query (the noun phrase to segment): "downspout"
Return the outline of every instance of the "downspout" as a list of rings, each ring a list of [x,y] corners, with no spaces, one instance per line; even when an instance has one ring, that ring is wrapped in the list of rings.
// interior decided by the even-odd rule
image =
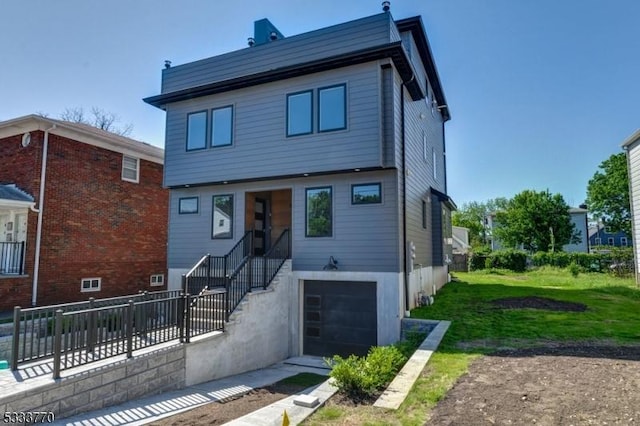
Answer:
[[[32,289],[32,306],[36,306],[37,302],[37,297],[41,243],[42,232],[43,214],[46,176],[46,171],[48,151],[48,147],[49,131],[56,129],[55,123],[51,128],[45,130],[44,134],[43,149],[40,180],[39,200],[37,209],[38,217],[36,239],[33,280]]]
[[[401,135],[402,157],[402,180],[403,186],[402,190],[403,196],[402,210],[403,222],[403,251],[404,273],[405,312],[405,313],[409,312],[409,276],[407,254],[407,219],[406,210],[407,212],[406,189],[406,177],[407,173],[406,168],[405,128],[405,105],[404,94],[405,84],[403,81],[400,86],[401,92]]]

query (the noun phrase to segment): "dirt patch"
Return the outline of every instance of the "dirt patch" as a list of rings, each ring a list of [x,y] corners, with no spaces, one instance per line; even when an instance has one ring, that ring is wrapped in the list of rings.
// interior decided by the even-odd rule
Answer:
[[[301,385],[277,383],[273,385],[256,389],[236,399],[231,400],[224,403],[213,402],[191,410],[149,424],[152,425],[164,426],[177,425],[220,425],[240,417],[278,401],[289,396],[304,390],[306,386]]]
[[[455,385],[432,411],[427,425],[530,425],[635,424],[640,418],[640,347],[601,346],[582,345],[574,346],[510,350],[479,358],[470,366],[469,373],[461,377]]]
[[[548,298],[532,296],[526,297],[514,297],[498,299],[492,301],[493,305],[505,309],[523,309],[523,308],[561,311],[582,312],[587,309],[586,305],[579,303],[567,302]]]

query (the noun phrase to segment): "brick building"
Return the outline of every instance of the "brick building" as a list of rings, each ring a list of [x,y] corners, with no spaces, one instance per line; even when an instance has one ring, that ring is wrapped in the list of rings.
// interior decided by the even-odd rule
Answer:
[[[26,307],[106,297],[134,293],[140,290],[165,290],[168,193],[162,186],[163,149],[85,125],[30,115],[0,123],[0,311],[11,309],[15,305]]]

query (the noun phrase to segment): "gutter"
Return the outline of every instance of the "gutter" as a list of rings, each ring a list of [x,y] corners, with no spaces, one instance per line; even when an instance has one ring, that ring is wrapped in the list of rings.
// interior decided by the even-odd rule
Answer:
[[[38,215],[35,253],[34,264],[34,268],[32,288],[32,306],[37,306],[37,296],[39,273],[40,255],[41,249],[42,229],[43,219],[44,201],[46,178],[46,173],[48,150],[49,131],[56,129],[55,123],[51,128],[45,130],[44,134],[43,149],[40,180],[40,187],[38,205],[37,209],[32,209],[32,211],[37,211]]]

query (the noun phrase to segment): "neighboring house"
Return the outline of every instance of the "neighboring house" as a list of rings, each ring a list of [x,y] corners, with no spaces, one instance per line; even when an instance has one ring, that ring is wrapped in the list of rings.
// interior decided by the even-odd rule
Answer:
[[[286,38],[266,19],[257,22],[247,48],[163,70],[161,93],[144,101],[166,111],[166,148],[164,184],[171,191],[168,252],[169,288],[181,288],[181,278],[204,254],[225,255],[254,228],[253,254],[259,256],[268,251],[284,230],[290,229],[292,262],[290,299],[274,309],[294,313],[289,332],[292,341],[290,353],[319,355],[366,351],[370,345],[393,343],[400,337],[400,321],[422,295],[432,293],[447,282],[452,247],[451,212],[456,207],[447,194],[444,125],[450,115],[421,18],[416,17],[395,21],[389,12]],[[218,234],[219,216],[225,213],[230,220],[229,231]]]
[[[0,122],[0,310],[10,310],[16,305],[27,307],[136,293],[140,290],[157,290],[165,288],[168,191],[162,188],[163,149],[84,125],[30,115]]]
[[[471,247],[469,243],[469,229],[467,228],[456,226],[452,226],[452,231],[453,243],[452,250],[454,254],[464,254],[468,252]]]
[[[628,167],[630,199],[632,230],[633,239],[640,242],[640,128],[623,142],[622,147],[627,152]],[[634,250],[636,277],[636,281],[640,284],[640,244],[636,244]]]
[[[578,233],[579,242],[575,243],[567,244],[562,247],[562,250],[566,252],[589,252],[589,245],[587,244],[588,226],[587,216],[588,210],[584,208],[584,205],[578,208],[570,208],[569,210],[571,221]],[[495,237],[493,232],[498,225],[496,218],[496,213],[490,213],[487,217],[485,221],[487,228],[487,233],[490,237],[490,245],[492,250],[499,250],[505,248],[499,238]],[[522,243],[518,248],[523,249]]]
[[[587,219],[588,211],[583,204],[579,208],[570,208],[569,211],[572,223],[577,231],[579,240],[575,243],[568,244],[563,246],[563,251],[568,252],[579,252],[588,253],[590,246],[588,240],[589,231],[588,230],[588,217]]]
[[[632,246],[632,238],[622,231],[613,232],[604,225],[600,223],[599,224],[589,226],[589,243],[590,247],[604,246],[621,247],[625,247]]]

